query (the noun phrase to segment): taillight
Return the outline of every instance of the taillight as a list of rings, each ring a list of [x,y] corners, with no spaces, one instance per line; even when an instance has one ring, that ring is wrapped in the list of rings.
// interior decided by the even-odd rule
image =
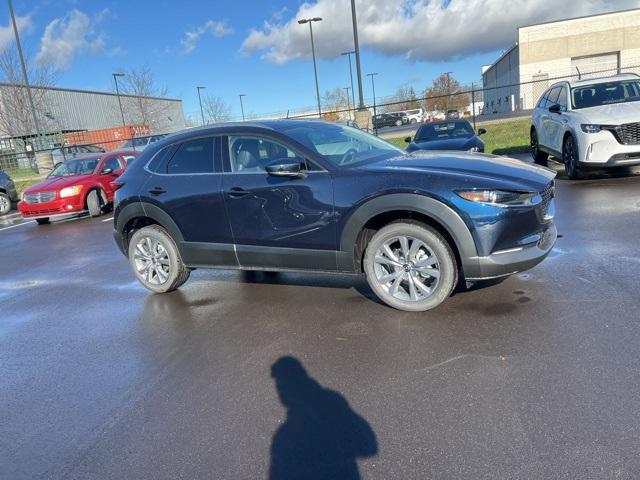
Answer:
[[[118,179],[111,182],[110,183],[111,188],[115,191],[119,189],[123,186],[124,186],[124,182]]]

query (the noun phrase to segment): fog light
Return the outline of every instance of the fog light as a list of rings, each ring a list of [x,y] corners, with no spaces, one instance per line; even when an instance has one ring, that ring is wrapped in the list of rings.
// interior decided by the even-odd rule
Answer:
[[[67,210],[71,210],[73,209],[73,205],[68,205],[66,206]]]

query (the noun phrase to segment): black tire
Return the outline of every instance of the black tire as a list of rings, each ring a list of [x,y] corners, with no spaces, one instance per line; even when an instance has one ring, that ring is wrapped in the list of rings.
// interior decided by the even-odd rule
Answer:
[[[166,293],[177,289],[187,281],[190,275],[190,271],[184,264],[174,241],[164,228],[157,225],[151,225],[135,231],[129,243],[128,254],[131,267],[139,281],[148,289],[156,293]],[[146,239],[150,239],[151,243],[156,242],[161,246],[162,250],[158,248],[154,249],[147,248],[146,252],[157,253],[156,261],[152,261],[153,255],[145,255],[144,246],[149,246]],[[160,270],[167,275],[164,279],[159,272]],[[141,251],[138,246],[140,242],[144,244]],[[150,267],[142,271],[146,264]],[[158,260],[163,259],[166,263]],[[154,270],[149,272],[150,268]]]
[[[10,200],[9,196],[2,192],[0,192],[0,216],[6,215],[10,212],[12,205],[11,198]]]
[[[86,200],[87,208],[91,217],[99,217],[102,213],[102,201],[100,196],[97,190],[92,190],[87,196]]]
[[[367,246],[364,258],[364,269],[369,285],[378,298],[391,307],[405,311],[426,311],[437,307],[449,297],[457,282],[458,273],[455,256],[450,246],[440,233],[428,226],[420,223],[407,220],[390,224],[382,228],[372,237]],[[395,265],[382,263],[375,259],[380,259],[379,250],[384,248],[385,243],[400,262]],[[405,244],[408,260],[402,257],[402,243],[399,237],[405,237],[409,243]],[[411,253],[411,247],[417,239],[423,246],[417,247],[417,252]],[[389,276],[397,277],[386,285],[379,280]],[[433,262],[420,265],[420,261],[428,258],[436,258]],[[397,243],[400,248],[396,251],[390,246]],[[430,289],[426,294],[419,284]],[[390,293],[397,282],[396,293]],[[431,274],[424,274],[418,271],[431,271]],[[438,272],[438,277],[433,276]],[[415,293],[416,298],[412,299]]]
[[[548,159],[548,153],[544,152],[539,149],[538,137],[535,128],[531,128],[530,139],[531,152],[533,159],[534,163],[541,165],[545,165]]]
[[[410,121],[411,124],[416,124],[417,122],[418,121],[414,118],[413,117]]]
[[[47,217],[43,218],[37,218],[36,221],[38,224],[39,225],[46,225],[50,224],[50,219]]]
[[[566,176],[571,180],[575,180],[580,178],[579,156],[578,147],[573,136],[574,135],[567,135],[564,140],[562,153]]]

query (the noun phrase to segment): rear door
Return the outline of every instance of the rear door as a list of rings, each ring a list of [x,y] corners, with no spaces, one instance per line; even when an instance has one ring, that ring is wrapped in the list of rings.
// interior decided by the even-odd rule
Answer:
[[[256,135],[227,136],[223,149],[226,171],[223,181],[224,197],[240,265],[249,268],[277,268],[335,270],[337,245],[333,201],[333,184],[330,174],[303,157],[292,148],[273,138]],[[283,159],[290,161],[300,161],[303,165],[304,175],[298,178],[278,177],[271,176],[265,171],[266,164]]]

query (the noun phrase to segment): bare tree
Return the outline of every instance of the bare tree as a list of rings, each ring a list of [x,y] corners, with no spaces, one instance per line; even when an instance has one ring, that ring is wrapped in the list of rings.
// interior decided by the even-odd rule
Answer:
[[[206,123],[216,123],[229,121],[232,117],[231,112],[231,106],[218,96],[214,96],[206,95],[202,100],[203,107]]]
[[[158,97],[167,97],[167,88],[158,86],[150,66],[144,65],[138,68],[133,67],[128,70],[122,80],[121,93],[124,95],[122,100],[125,117],[125,122],[129,124],[142,125],[149,127],[153,130],[156,123],[167,108],[165,103],[156,100]]]
[[[461,89],[460,83],[453,77],[443,74],[434,80],[432,86],[426,89],[425,94],[425,109],[429,111],[437,110],[446,111],[449,109],[459,109],[468,106],[469,102],[469,96],[465,93],[460,93]]]
[[[328,121],[336,121],[341,119],[345,115],[349,113],[347,111],[348,99],[345,89],[337,88],[333,90],[326,91],[322,97],[323,112],[322,117]]]
[[[0,83],[4,84],[0,86],[0,132],[3,136],[12,137],[34,136],[37,132],[35,127],[27,90],[24,81],[17,51],[13,48],[7,48],[0,56]],[[55,85],[55,77],[50,65],[33,62],[27,57],[27,72],[30,83],[37,117],[43,134],[59,129],[57,122],[51,113],[50,99],[47,94],[47,88]]]

